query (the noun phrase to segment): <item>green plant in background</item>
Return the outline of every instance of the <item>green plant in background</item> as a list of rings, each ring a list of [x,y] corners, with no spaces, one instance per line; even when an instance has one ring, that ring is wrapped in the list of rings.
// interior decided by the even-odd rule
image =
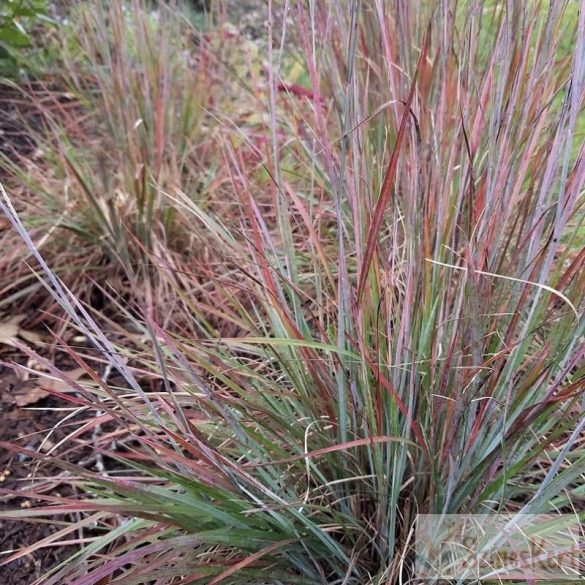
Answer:
[[[3,0],[0,4],[0,75],[13,76],[17,74],[23,69],[29,69],[27,61],[25,50],[31,47],[31,31],[34,26],[47,19],[47,0]]]
[[[563,243],[580,228],[585,170],[585,144],[573,155],[573,138],[585,97],[585,1],[577,22],[561,27],[566,3],[457,1],[392,3],[359,1],[289,3],[311,88],[282,84],[280,44],[269,38],[264,75],[256,81],[269,114],[262,130],[229,123],[229,111],[215,113],[227,122],[215,145],[222,154],[218,192],[235,203],[227,214],[215,213],[186,188],[154,192],[154,213],[170,203],[193,235],[188,245],[203,252],[173,266],[179,275],[164,300],[145,283],[151,303],[138,319],[136,307],[118,304],[119,313],[132,323],[132,343],[113,343],[40,255],[5,194],[0,204],[38,261],[53,297],[118,376],[117,382],[97,377],[87,360],[72,348],[64,348],[94,379],[81,385],[38,355],[50,373],[79,392],[80,415],[93,408],[117,423],[119,448],[103,447],[124,469],[108,477],[63,463],[86,493],[77,500],[36,495],[44,508],[3,512],[0,516],[26,519],[84,513],[48,540],[67,540],[87,522],[96,522],[98,537],[41,582],[92,585],[107,579],[116,584],[224,583],[393,585],[411,580],[415,514],[576,512],[583,511],[585,358],[583,304],[585,253]],[[123,79],[106,74],[120,67],[111,56],[101,87],[111,89],[133,78],[130,64]],[[125,137],[137,118],[111,106]],[[136,139],[145,161],[157,144]],[[574,50],[567,54],[559,45],[570,34]],[[259,167],[272,179],[268,185],[257,177]],[[133,230],[121,221],[124,237]],[[150,309],[159,302],[160,318]]]

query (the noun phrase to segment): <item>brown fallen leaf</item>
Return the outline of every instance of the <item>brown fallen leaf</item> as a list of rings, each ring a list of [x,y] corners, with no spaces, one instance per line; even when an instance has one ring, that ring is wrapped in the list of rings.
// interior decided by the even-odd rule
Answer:
[[[21,314],[15,315],[6,321],[0,323],[0,344],[15,346],[15,340],[19,337],[33,344],[39,344],[42,342],[42,338],[36,333],[24,330],[20,328],[20,324],[26,317],[26,315]]]
[[[38,387],[27,384],[27,386],[18,390],[12,394],[12,400],[17,406],[22,407],[29,406],[36,403],[49,395],[46,391]]]
[[[11,392],[11,401],[19,407],[29,406],[38,402],[49,395],[51,391],[65,393],[75,391],[69,383],[57,378],[40,377],[33,381],[31,380]],[[63,373],[72,381],[76,381],[85,374],[85,370],[79,368]]]
[[[20,330],[19,325],[25,317],[21,315],[16,315],[7,321],[0,323],[0,344],[10,345],[14,345],[14,341],[18,336]]]
[[[21,329],[19,332],[19,336],[25,340],[36,345],[39,345],[43,343],[43,339],[38,333],[31,331]]]
[[[60,379],[52,377],[43,377],[38,379],[37,385],[43,389],[61,393],[74,392],[75,390],[70,383]],[[82,368],[78,368],[73,370],[62,372],[71,382],[75,382],[85,375],[86,375],[86,371]]]

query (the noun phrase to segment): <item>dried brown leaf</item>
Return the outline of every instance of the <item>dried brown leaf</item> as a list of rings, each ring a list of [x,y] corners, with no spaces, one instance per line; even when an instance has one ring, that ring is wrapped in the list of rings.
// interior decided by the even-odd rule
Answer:
[[[44,390],[65,393],[74,391],[69,382],[60,379],[44,377],[38,380],[38,386]],[[77,381],[87,373],[82,367],[62,373],[73,382]]]
[[[40,387],[28,385],[27,386],[19,390],[12,395],[13,402],[20,407],[31,406],[29,405],[35,404],[48,395],[48,393]]]
[[[54,392],[65,393],[73,391],[69,382],[54,378],[41,377],[22,386],[11,394],[11,399],[13,403],[20,407],[29,406],[36,403],[49,395],[51,391]],[[63,373],[72,381],[76,381],[85,374],[85,370],[79,368]]]
[[[21,329],[20,324],[26,317],[26,315],[18,314],[5,321],[0,323],[0,344],[15,346],[15,340],[19,337],[33,344],[40,344],[43,340],[37,333]]]

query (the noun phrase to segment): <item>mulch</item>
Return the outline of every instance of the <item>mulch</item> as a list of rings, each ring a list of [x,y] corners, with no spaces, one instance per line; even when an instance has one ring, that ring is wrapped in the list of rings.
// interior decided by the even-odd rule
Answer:
[[[59,397],[39,390],[41,385],[38,378],[14,364],[31,368],[31,360],[17,349],[0,344],[0,443],[7,443],[40,455],[33,457],[0,445],[0,510],[27,509],[44,504],[13,492],[31,491],[52,497],[75,498],[78,492],[74,484],[69,479],[70,473],[53,462],[53,457],[42,457],[47,453],[62,461],[92,471],[99,470],[97,456],[90,445],[115,430],[115,423],[101,424],[88,441],[87,434],[63,442],[63,449],[56,447],[78,427],[79,417],[64,420],[77,406]],[[52,568],[67,560],[79,547],[74,544],[65,545],[57,544],[36,550],[0,568],[0,585],[29,585]],[[0,520],[0,560],[57,532],[61,527],[26,517],[22,520]],[[54,363],[60,370],[73,372],[74,365],[66,354],[48,345],[34,349]],[[104,455],[99,462],[107,472],[113,472],[120,467],[119,463]],[[64,538],[72,542],[78,537],[86,538],[94,535],[90,527],[81,532],[72,532]],[[56,521],[72,522],[81,519],[71,515],[51,517]]]
[[[27,406],[17,406],[14,399],[22,388],[23,382],[10,367],[0,365],[0,441],[15,444],[33,451],[40,451],[64,437],[67,430],[58,428],[50,435],[49,442],[45,440],[50,430],[56,427],[65,414],[62,409],[67,406],[62,400],[49,396]],[[75,551],[75,546],[59,546],[40,549],[0,568],[0,582],[13,585],[29,585],[46,571],[67,559]],[[28,457],[5,448],[0,448],[0,489],[22,491],[46,477],[57,475],[62,471],[49,463],[41,464]],[[45,523],[0,519],[0,560],[10,553],[34,543],[56,532],[58,528]],[[0,494],[0,510],[29,508],[32,504],[27,498]],[[72,488],[65,484],[50,487],[47,493],[56,496],[71,496]],[[11,356],[0,356],[3,360]]]

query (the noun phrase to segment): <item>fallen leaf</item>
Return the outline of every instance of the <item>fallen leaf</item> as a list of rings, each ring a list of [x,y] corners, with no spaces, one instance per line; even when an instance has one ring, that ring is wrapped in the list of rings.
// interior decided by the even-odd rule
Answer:
[[[18,335],[20,331],[19,325],[25,317],[21,315],[18,315],[13,317],[7,321],[0,323],[0,344],[10,345],[14,345],[14,340]]]
[[[61,393],[65,393],[75,391],[75,389],[71,387],[71,383],[60,379],[52,377],[43,377],[38,380],[38,386],[43,389]],[[73,370],[62,372],[71,382],[75,382],[85,375],[86,371],[82,368],[78,368]]]
[[[13,401],[17,406],[22,407],[29,406],[36,403],[47,396],[49,396],[47,392],[41,388],[27,385],[27,387],[16,392],[12,395]]]
[[[26,317],[26,315],[19,314],[14,316],[8,320],[0,323],[0,344],[16,346],[15,341],[18,336],[29,342],[35,344],[39,344],[42,342],[42,338],[36,333],[29,331],[23,330],[20,328],[20,324]]]
[[[29,381],[10,393],[11,402],[20,407],[29,406],[35,404],[50,394],[50,391],[62,393],[76,391],[72,388],[70,383],[53,377],[41,377]],[[71,381],[76,381],[86,373],[81,367],[74,370],[63,372]]]
[[[36,345],[43,343],[43,338],[37,333],[30,331],[24,330],[20,330],[19,335],[21,337],[27,341]]]

